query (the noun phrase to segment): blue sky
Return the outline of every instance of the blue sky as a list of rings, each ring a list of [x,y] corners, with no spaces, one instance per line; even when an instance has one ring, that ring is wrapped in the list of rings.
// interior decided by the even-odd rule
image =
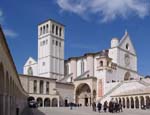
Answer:
[[[24,64],[30,55],[37,60],[37,25],[47,19],[51,18],[60,22],[66,25],[65,32],[65,59],[72,56],[78,56],[88,52],[96,52],[110,47],[110,41],[114,36],[120,39],[124,35],[125,29],[127,29],[136,50],[138,58],[138,70],[140,74],[145,75],[150,75],[150,52],[149,54],[150,46],[150,2],[147,0],[85,0],[26,0],[1,0],[0,5],[0,22],[4,30],[15,64],[19,73],[22,73]]]

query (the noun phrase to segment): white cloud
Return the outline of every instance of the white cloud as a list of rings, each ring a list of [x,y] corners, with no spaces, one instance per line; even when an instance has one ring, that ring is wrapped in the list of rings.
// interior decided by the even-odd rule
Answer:
[[[18,34],[12,30],[10,29],[5,29],[3,30],[5,35],[8,37],[14,38],[18,36]]]
[[[115,20],[118,17],[124,18],[128,18],[130,16],[135,15],[139,17],[139,18],[143,18],[148,15],[149,15],[150,7],[150,2],[147,1],[149,0],[57,0],[57,3],[59,6],[63,11],[67,11],[78,14],[79,15],[83,17],[86,15],[90,15],[93,14],[99,16],[101,21],[104,22]]]
[[[1,26],[5,29],[3,29],[5,36],[12,38],[14,38],[18,36],[18,34],[14,31],[8,27],[7,26],[7,25],[4,19],[3,11],[0,9],[0,24],[4,26]]]
[[[0,10],[0,25],[2,23],[4,19],[3,18],[3,13],[1,9]]]

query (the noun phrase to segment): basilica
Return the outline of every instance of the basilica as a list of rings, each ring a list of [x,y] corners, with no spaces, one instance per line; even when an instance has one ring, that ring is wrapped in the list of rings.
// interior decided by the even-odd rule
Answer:
[[[117,101],[122,104],[124,108],[139,108],[145,105],[150,106],[150,79],[143,76],[138,73],[137,66],[137,54],[128,32],[126,30],[122,38],[113,38],[110,42],[110,46],[108,49],[102,50],[98,52],[90,52],[78,57],[75,56],[65,60],[64,57],[65,53],[64,50],[65,42],[64,44],[65,34],[65,29],[64,25],[54,20],[50,19],[43,22],[38,25],[38,56],[36,60],[31,57],[28,58],[23,68],[23,74],[20,74],[20,79],[24,89],[29,95],[29,100],[35,100],[39,103],[41,107],[60,106],[67,106],[71,102],[85,106],[90,106],[94,102],[101,102],[108,101],[112,100]]]

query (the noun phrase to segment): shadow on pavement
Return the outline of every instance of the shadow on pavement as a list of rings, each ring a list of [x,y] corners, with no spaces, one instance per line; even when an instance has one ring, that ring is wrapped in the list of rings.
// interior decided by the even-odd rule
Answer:
[[[32,108],[26,107],[22,112],[20,115],[45,115],[45,114],[36,108]]]

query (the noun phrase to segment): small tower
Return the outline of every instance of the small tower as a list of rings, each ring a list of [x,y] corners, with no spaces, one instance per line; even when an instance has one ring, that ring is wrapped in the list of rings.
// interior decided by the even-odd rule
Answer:
[[[58,80],[64,77],[64,25],[61,24],[55,21],[50,19],[38,25],[38,75],[42,77],[53,78],[57,79]]]
[[[111,48],[117,47],[119,43],[119,42],[118,38],[113,38],[111,41]]]

